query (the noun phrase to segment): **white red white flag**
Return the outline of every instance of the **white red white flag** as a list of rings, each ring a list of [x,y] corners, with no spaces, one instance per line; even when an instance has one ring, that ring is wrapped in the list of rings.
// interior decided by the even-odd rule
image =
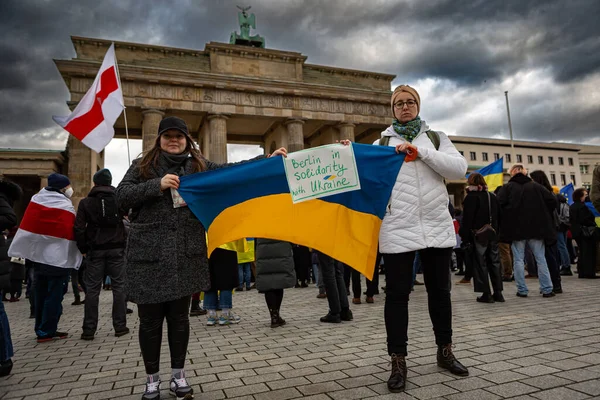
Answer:
[[[88,147],[97,152],[101,152],[114,136],[114,124],[124,108],[124,104],[121,86],[117,74],[115,51],[113,43],[108,50],[98,73],[91,87],[75,108],[71,115],[65,117],[53,116],[53,120]]]
[[[12,242],[8,252],[9,257],[19,257],[61,268],[72,268],[79,269],[83,258],[76,245],[74,234],[74,225],[76,213],[71,200],[61,193],[43,189],[33,196],[26,210],[18,230]]]

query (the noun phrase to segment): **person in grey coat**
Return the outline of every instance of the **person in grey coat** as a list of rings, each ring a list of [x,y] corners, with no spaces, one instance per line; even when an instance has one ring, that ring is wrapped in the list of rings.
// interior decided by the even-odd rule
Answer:
[[[292,288],[296,283],[296,277],[292,245],[288,242],[266,239],[260,239],[256,238],[256,287],[259,292],[265,294],[265,298],[271,317],[271,327],[275,328],[283,325],[287,322],[281,318],[279,314],[285,288]]]
[[[134,161],[116,190],[117,201],[121,209],[132,209],[130,230],[125,253],[126,292],[130,301],[137,303],[140,321],[139,334],[140,346],[148,379],[142,400],[155,400],[160,398],[160,384],[159,367],[163,320],[167,320],[172,372],[169,391],[179,399],[193,399],[193,390],[185,379],[184,367],[189,338],[189,322],[188,313],[191,294],[210,289],[210,281],[205,234],[205,229],[178,194],[179,177],[226,166],[213,163],[205,159],[189,134],[185,121],[176,117],[166,117],[159,124],[158,134],[154,147],[145,153],[142,158]],[[279,149],[271,155],[286,155],[285,149]]]

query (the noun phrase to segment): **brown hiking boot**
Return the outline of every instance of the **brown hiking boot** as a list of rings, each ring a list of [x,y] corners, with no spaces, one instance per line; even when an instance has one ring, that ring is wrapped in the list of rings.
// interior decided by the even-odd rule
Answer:
[[[352,301],[353,304],[361,304],[361,299],[359,298],[353,298]]]
[[[404,391],[406,385],[407,369],[405,357],[401,355],[391,354],[391,366],[392,368],[390,377],[387,382],[387,386],[389,391],[393,393],[396,393]]]

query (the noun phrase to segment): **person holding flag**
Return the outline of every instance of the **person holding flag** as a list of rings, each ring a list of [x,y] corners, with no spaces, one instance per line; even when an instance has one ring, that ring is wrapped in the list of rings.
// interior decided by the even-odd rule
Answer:
[[[184,370],[190,331],[189,316],[189,307],[192,294],[210,290],[210,278],[205,229],[179,194],[180,177],[227,166],[213,163],[204,158],[189,133],[186,121],[172,116],[163,119],[159,125],[157,138],[154,146],[142,155],[141,159],[134,160],[115,192],[119,206],[124,209],[132,209],[130,230],[126,250],[126,290],[129,300],[137,304],[140,321],[139,332],[139,341],[147,377],[143,400],[155,400],[160,398],[160,377],[159,372],[163,325],[165,318],[168,326],[168,337],[171,359],[170,393],[180,400],[193,398],[193,388],[188,384]],[[287,155],[286,150],[281,148],[270,155]]]
[[[66,291],[71,270],[80,268],[83,257],[77,247],[74,235],[75,210],[70,199],[73,193],[69,178],[56,172],[48,176],[48,186],[33,196],[26,210],[18,230],[9,249],[8,256],[24,258],[33,262],[34,273],[35,331],[38,343],[67,338],[68,333],[56,331],[62,312],[62,300]]]
[[[468,375],[468,369],[457,360],[452,351],[452,316],[450,270],[451,257],[456,240],[452,218],[448,210],[449,199],[444,179],[462,179],[467,171],[467,162],[444,133],[430,130],[427,124],[419,118],[420,106],[420,96],[414,88],[402,84],[396,88],[391,97],[391,109],[394,121],[374,144],[393,146],[397,152],[406,154],[405,160],[398,173],[383,221],[379,237],[379,246],[386,265],[386,281],[385,318],[388,353],[391,357],[392,371],[387,383],[388,390],[395,392],[404,391],[408,372],[406,362],[408,334],[408,304],[412,281],[413,266],[416,250],[420,254],[428,298],[429,313],[433,326],[437,347],[437,364],[453,374],[463,376]]]

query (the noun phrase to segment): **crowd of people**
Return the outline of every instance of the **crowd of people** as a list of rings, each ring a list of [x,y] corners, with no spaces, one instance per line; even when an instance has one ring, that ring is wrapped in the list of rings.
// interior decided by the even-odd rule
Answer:
[[[540,294],[545,298],[562,292],[561,276],[570,273],[573,259],[567,246],[573,238],[577,245],[577,271],[579,278],[596,278],[597,223],[585,202],[588,192],[577,188],[570,208],[563,197],[555,193],[543,171],[529,173],[522,163],[511,166],[509,182],[491,193],[480,173],[469,175],[462,209],[453,209],[449,203],[445,179],[464,179],[468,164],[445,133],[431,130],[420,116],[421,98],[413,87],[402,85],[393,92],[390,104],[394,122],[373,145],[390,146],[406,157],[394,186],[381,227],[375,273],[362,294],[360,274],[322,252],[286,242],[262,238],[251,239],[253,257],[247,257],[234,245],[217,248],[208,258],[205,229],[177,193],[181,176],[227,167],[204,158],[189,133],[185,121],[171,116],[160,121],[155,145],[132,164],[117,188],[113,187],[111,172],[104,168],[93,175],[94,186],[75,211],[70,200],[73,190],[68,177],[56,173],[48,176],[48,184],[31,201],[61,211],[62,219],[56,228],[77,245],[61,258],[74,261],[53,263],[50,249],[16,230],[18,220],[12,207],[22,194],[20,187],[7,180],[0,180],[0,230],[9,230],[9,238],[0,237],[0,289],[17,300],[26,275],[36,338],[41,343],[68,337],[68,333],[58,331],[64,295],[71,279],[76,305],[84,304],[81,340],[94,340],[98,327],[100,294],[108,276],[113,297],[112,318],[115,337],[127,336],[127,301],[137,304],[140,348],[147,375],[142,400],[160,399],[161,376],[159,371],[163,324],[166,319],[171,363],[169,390],[179,399],[193,399],[193,389],[186,379],[185,368],[191,316],[206,315],[207,326],[238,324],[242,318],[233,312],[233,291],[255,290],[264,295],[272,329],[287,324],[280,314],[285,288],[304,288],[313,282],[319,289],[318,298],[327,299],[328,312],[319,320],[327,324],[353,321],[350,304],[371,303],[379,292],[378,270],[385,270],[385,295],[384,318],[392,370],[386,386],[392,393],[404,390],[407,378],[408,300],[416,282],[417,269],[422,271],[437,350],[437,366],[463,377],[470,373],[453,355],[451,287],[451,268],[467,283],[473,281],[478,303],[505,302],[503,283],[515,280],[517,297],[529,296],[524,270],[539,279]],[[8,322],[3,303],[0,307],[0,375],[10,374],[13,352]],[[282,147],[266,157],[287,156]],[[593,201],[598,206],[600,191],[595,185]],[[600,185],[600,169],[595,170],[595,184]],[[28,250],[11,257],[26,242]],[[46,229],[52,229],[52,217],[45,220]],[[79,299],[80,286],[85,289],[85,300]],[[70,233],[64,221],[70,220]]]

